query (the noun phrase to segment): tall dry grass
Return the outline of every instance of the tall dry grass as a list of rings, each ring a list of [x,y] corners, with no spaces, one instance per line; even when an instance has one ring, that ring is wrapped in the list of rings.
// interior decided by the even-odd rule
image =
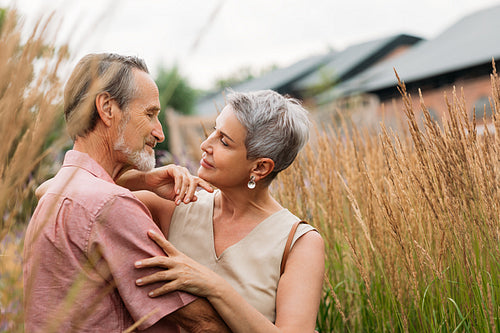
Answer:
[[[318,321],[318,329],[322,332],[342,331],[365,332],[405,332],[500,331],[499,199],[500,167],[499,159],[500,137],[486,131],[485,135],[476,135],[475,121],[470,121],[460,94],[455,94],[448,99],[448,115],[441,126],[432,121],[423,103],[419,106],[412,105],[402,85],[403,98],[406,103],[404,113],[408,126],[407,131],[396,131],[382,126],[379,133],[356,127],[345,120],[340,127],[320,129],[291,169],[282,174],[275,185],[276,196],[282,204],[320,229],[327,246],[327,272],[325,278],[325,292]],[[45,179],[47,170],[40,167],[53,146],[49,146],[48,141],[60,118],[61,83],[56,73],[66,57],[65,48],[56,48],[47,36],[49,20],[40,22],[26,42],[21,40],[21,27],[14,14],[10,12],[0,34],[0,183],[0,212],[2,216],[0,231],[0,332],[22,332],[22,231],[34,207],[32,188],[38,179]],[[492,109],[497,110],[500,104],[499,79],[495,74],[492,78]],[[495,113],[493,119],[496,134],[500,129],[500,114]],[[419,127],[416,114],[422,109],[425,116],[424,125]]]
[[[324,297],[318,319],[320,332],[496,332],[500,331],[500,223],[500,136],[487,131],[482,135],[476,134],[475,120],[470,120],[462,94],[455,93],[442,101],[447,103],[448,112],[441,126],[432,120],[422,97],[420,106],[413,105],[403,83],[400,87],[405,107],[401,112],[409,127],[403,131],[395,131],[382,125],[378,133],[354,126],[345,120],[340,127],[319,130],[292,167],[280,176],[275,188],[278,200],[300,216],[309,219],[321,232],[326,242],[327,256]],[[491,77],[493,120],[496,133],[500,133],[500,87],[496,72]],[[419,127],[418,115],[423,111],[424,123]]]
[[[1,218],[0,230],[0,332],[23,332],[22,289],[22,248],[24,228],[34,208],[33,187],[39,179],[46,179],[50,161],[46,159],[57,145],[51,136],[54,132],[61,133],[58,127],[61,117],[61,82],[58,76],[59,68],[67,57],[66,47],[55,47],[49,36],[50,17],[39,21],[27,38],[23,38],[22,32],[23,28],[14,10],[9,10],[7,14],[0,33],[0,142],[0,214]]]

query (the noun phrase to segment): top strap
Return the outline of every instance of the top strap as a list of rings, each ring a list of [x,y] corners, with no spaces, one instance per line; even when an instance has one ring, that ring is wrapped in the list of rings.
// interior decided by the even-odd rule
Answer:
[[[286,262],[288,258],[289,253],[291,249],[292,241],[298,226],[298,225],[303,223],[308,224],[306,221],[298,221],[293,224],[293,225],[290,231],[285,247],[282,259],[280,270],[280,276],[283,274]]]

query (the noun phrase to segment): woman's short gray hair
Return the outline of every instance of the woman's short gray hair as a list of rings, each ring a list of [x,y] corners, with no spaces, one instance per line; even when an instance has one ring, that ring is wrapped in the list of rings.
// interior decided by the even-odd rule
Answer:
[[[298,100],[280,94],[271,90],[263,90],[245,93],[230,91],[225,100],[233,109],[237,118],[247,130],[247,134],[245,142],[248,160],[263,157],[271,158],[275,164],[274,169],[266,179],[271,182],[279,172],[285,169],[293,162],[301,148],[305,145],[309,137],[310,122],[308,118],[308,113]]]

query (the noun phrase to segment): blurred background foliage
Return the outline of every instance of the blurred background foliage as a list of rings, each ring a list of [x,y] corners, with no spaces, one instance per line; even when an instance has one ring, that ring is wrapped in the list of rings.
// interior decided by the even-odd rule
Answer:
[[[184,115],[189,115],[193,114],[195,104],[197,99],[201,92],[191,87],[187,79],[181,74],[177,65],[175,65],[169,68],[163,67],[159,68],[155,81],[159,90],[161,110],[159,118],[163,128],[166,139],[165,141],[157,145],[158,149],[169,151],[168,129],[168,125],[166,121],[165,111],[169,108],[173,109],[177,112]]]

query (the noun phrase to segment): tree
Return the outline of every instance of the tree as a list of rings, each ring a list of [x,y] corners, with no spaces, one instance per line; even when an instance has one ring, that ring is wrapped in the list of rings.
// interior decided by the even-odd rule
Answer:
[[[166,137],[168,137],[168,129],[166,121],[165,110],[169,107],[182,114],[188,115],[193,113],[196,100],[198,96],[198,91],[191,87],[187,79],[181,76],[178,67],[175,65],[171,68],[160,67],[155,81],[159,90],[160,103],[162,108],[159,117]],[[162,150],[169,150],[169,143],[167,139],[157,147]]]
[[[1,31],[3,23],[4,22],[7,10],[4,8],[0,8],[0,31]]]
[[[271,65],[264,67],[260,69],[256,69],[249,66],[244,66],[237,69],[228,75],[224,77],[220,77],[215,80],[214,85],[216,90],[222,90],[253,79],[259,77],[272,71],[278,69],[278,65],[272,64]]]

